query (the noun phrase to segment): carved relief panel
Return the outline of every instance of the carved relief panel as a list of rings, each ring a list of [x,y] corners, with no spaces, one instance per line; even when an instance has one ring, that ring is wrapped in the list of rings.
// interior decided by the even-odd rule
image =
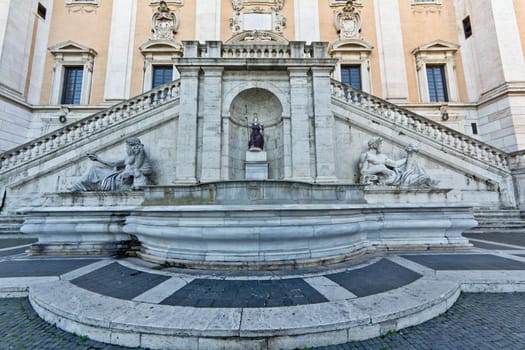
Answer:
[[[336,12],[335,23],[336,28],[339,33],[340,40],[355,39],[359,39],[361,31],[361,19],[360,14],[357,10],[353,5],[353,1],[347,1],[343,8]]]
[[[259,0],[255,1],[249,0],[232,0],[232,7],[234,11],[230,20],[230,26],[233,34],[237,34],[249,30],[257,30],[270,31],[275,33],[282,34],[286,24],[286,19],[281,11],[284,5],[284,0]]]
[[[173,34],[176,33],[179,25],[179,19],[174,12],[170,10],[165,1],[161,1],[157,10],[154,14],[152,18],[152,24],[153,40],[173,40],[174,38]]]

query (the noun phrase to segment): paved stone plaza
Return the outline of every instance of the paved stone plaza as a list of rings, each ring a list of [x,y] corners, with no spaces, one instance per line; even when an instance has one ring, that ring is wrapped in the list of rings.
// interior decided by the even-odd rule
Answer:
[[[332,298],[338,293],[346,293],[358,298],[395,290],[421,278],[417,272],[397,264],[405,259],[438,271],[515,271],[525,270],[525,238],[515,233],[513,237],[490,235],[484,235],[482,240],[472,239],[476,250],[467,255],[463,252],[405,254],[370,256],[328,268],[313,268],[300,270],[293,278],[280,278],[291,274],[287,272],[272,272],[273,279],[263,278],[266,274],[259,272],[220,272],[194,271],[193,278],[182,286],[172,287],[177,292],[165,294],[154,288],[159,285],[168,286],[169,278],[164,275],[149,273],[139,261],[127,259],[121,260],[82,258],[46,258],[28,257],[19,246],[29,241],[2,240],[0,254],[0,278],[4,281],[10,278],[65,276],[72,271],[79,271],[94,264],[100,267],[88,273],[79,273],[70,281],[77,286],[98,294],[126,300],[147,300],[164,305],[183,305],[197,307],[264,307],[317,304]],[[420,325],[386,333],[380,337],[338,345],[314,348],[327,350],[352,349],[525,349],[525,293],[466,293],[461,295],[455,305],[445,313]],[[26,298],[3,298],[0,309],[0,337],[4,349],[124,349],[65,332],[40,319]],[[329,271],[322,276],[335,283],[323,290],[314,277],[307,277],[324,270]],[[185,270],[166,269],[171,274],[181,273]]]

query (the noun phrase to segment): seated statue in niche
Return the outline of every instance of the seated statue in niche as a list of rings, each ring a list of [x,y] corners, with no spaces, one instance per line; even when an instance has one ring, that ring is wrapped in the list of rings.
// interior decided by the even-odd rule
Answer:
[[[257,114],[254,114],[254,118],[252,123],[251,126],[251,130],[250,137],[248,145],[250,150],[256,151],[257,150],[263,150],[264,146],[264,137],[262,133],[263,129],[263,126],[259,124],[257,116]]]
[[[439,182],[429,177],[423,168],[417,162],[413,155],[419,151],[415,144],[408,144],[405,149],[407,153],[407,157],[399,160],[391,160],[385,155],[381,153],[382,138],[373,139],[368,142],[368,150],[361,155],[359,164],[360,174],[360,183],[367,185],[373,184],[406,187],[436,187]]]
[[[92,153],[87,154],[88,158],[93,161],[97,161],[107,166],[107,167],[92,166],[86,174],[82,177],[80,181],[68,188],[72,192],[99,191],[118,191],[137,190],[148,184],[150,178],[153,174],[152,168],[149,160],[144,150],[144,146],[138,138],[133,137],[126,140],[126,148],[127,154],[126,158],[115,161],[104,160],[97,155]]]

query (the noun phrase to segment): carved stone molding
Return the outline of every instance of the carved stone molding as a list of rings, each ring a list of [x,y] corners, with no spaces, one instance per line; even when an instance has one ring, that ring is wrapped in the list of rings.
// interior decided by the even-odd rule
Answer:
[[[354,6],[352,0],[346,2],[345,6],[340,10],[336,12],[335,19],[335,25],[337,30],[339,34],[340,40],[355,39],[359,39],[361,36],[361,19],[360,14]]]
[[[153,40],[174,40],[174,33],[176,33],[179,26],[179,19],[174,12],[170,10],[165,1],[160,1],[157,11],[153,14],[152,19],[152,24]]]
[[[230,27],[234,35],[246,31],[268,31],[282,34],[286,25],[286,19],[281,11],[284,5],[284,0],[259,0],[255,1],[243,0],[232,0],[232,7],[234,11],[230,19]]]
[[[65,5],[70,13],[72,12],[75,13],[90,13],[95,12],[100,5],[99,0],[79,0],[81,1],[66,0]]]
[[[252,30],[254,31],[245,31],[237,34],[225,42],[225,44],[248,44],[257,43],[280,44],[287,45],[288,41],[282,36],[273,32]]]

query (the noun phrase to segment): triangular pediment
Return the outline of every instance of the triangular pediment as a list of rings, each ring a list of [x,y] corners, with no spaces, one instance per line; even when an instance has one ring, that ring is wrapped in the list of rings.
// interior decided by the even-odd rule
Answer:
[[[50,52],[55,53],[88,53],[92,55],[96,55],[97,53],[95,50],[84,45],[75,42],[70,40],[64,42],[62,42],[52,46],[48,48]]]
[[[449,42],[442,40],[435,40],[431,42],[420,46],[415,49],[414,49],[412,53],[415,54],[419,52],[434,51],[456,51],[459,49],[459,45]]]
[[[360,39],[348,39],[346,40],[338,40],[331,44],[330,50],[329,48],[330,53],[335,52],[341,52],[356,51],[360,52],[367,51],[369,52],[372,51],[373,47],[371,44],[364,40]]]

